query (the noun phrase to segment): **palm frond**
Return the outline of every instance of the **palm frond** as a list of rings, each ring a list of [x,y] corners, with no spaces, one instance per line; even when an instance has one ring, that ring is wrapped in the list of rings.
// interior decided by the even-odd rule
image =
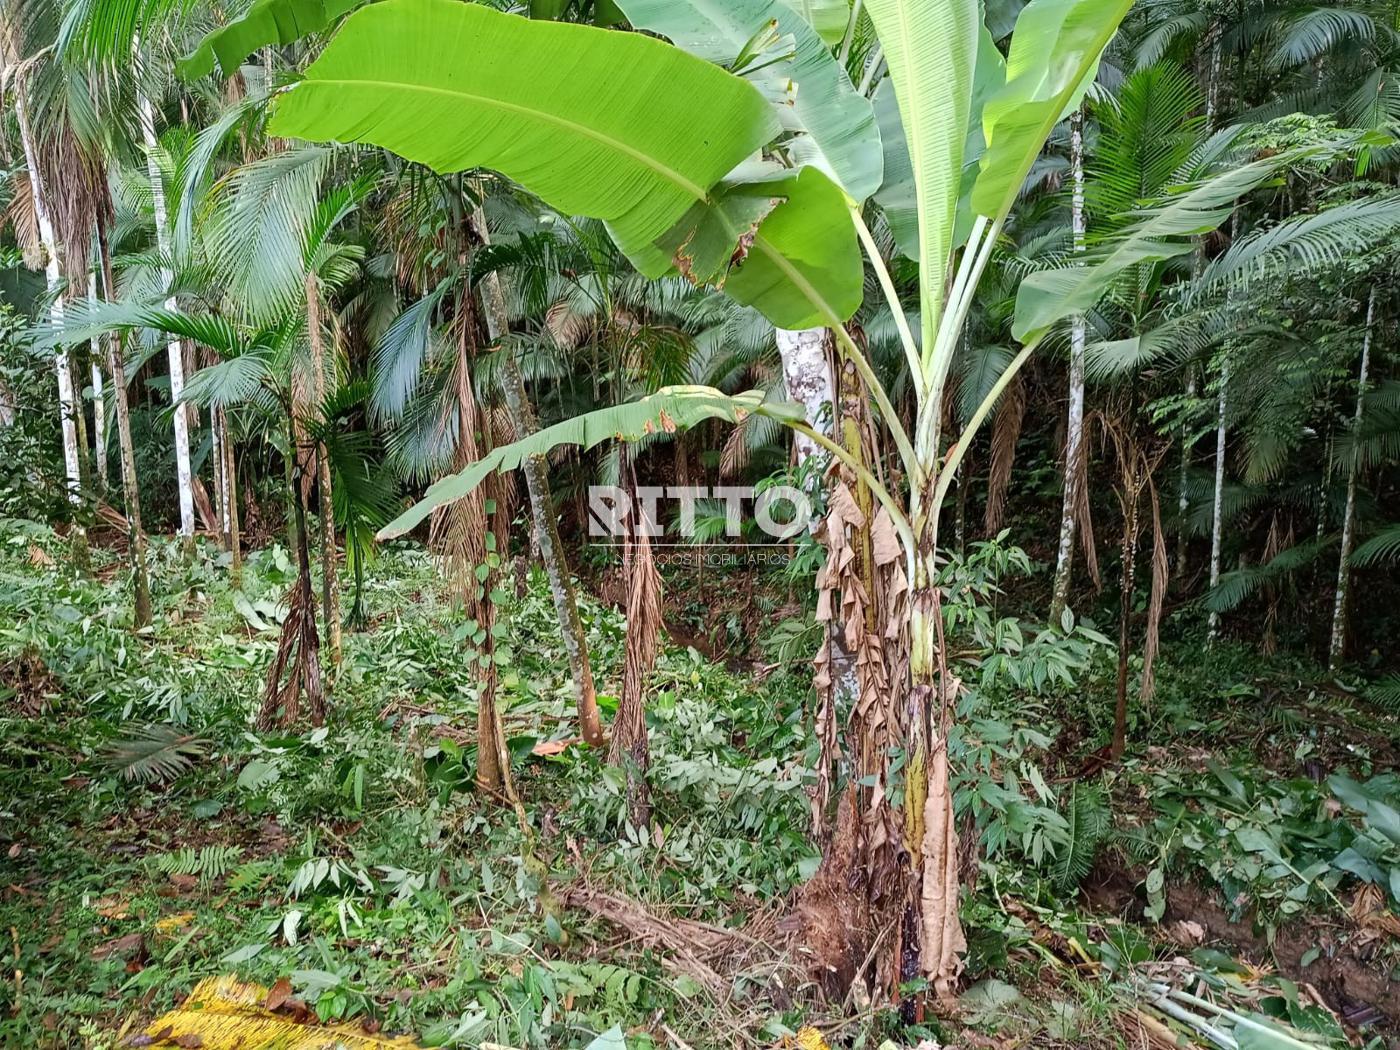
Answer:
[[[1400,559],[1400,523],[1389,525],[1354,550],[1349,558],[1349,564],[1354,567],[1369,567],[1393,562]]]
[[[1275,583],[1290,574],[1311,564],[1319,555],[1336,541],[1334,537],[1322,537],[1281,551],[1268,561],[1258,566],[1243,568],[1222,575],[1217,585],[1204,596],[1203,603],[1208,610],[1219,613],[1228,612],[1236,608],[1264,586]]]
[[[173,780],[191,768],[195,759],[205,756],[208,741],[176,727],[160,724],[155,724],[137,729],[128,736],[113,742],[104,754],[105,764],[126,780],[152,783]]]

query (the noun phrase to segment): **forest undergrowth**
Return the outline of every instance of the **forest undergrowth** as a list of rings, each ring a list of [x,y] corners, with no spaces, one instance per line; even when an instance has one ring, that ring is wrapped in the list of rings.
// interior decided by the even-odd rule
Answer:
[[[844,1004],[820,996],[823,961],[788,946],[784,921],[816,866],[807,793],[816,746],[808,707],[811,637],[776,585],[757,588],[752,670],[737,672],[665,640],[649,693],[651,823],[628,823],[625,774],[574,739],[567,668],[543,575],[524,573],[507,598],[500,698],[525,822],[473,787],[475,691],[456,654],[471,627],[441,594],[440,576],[419,546],[390,546],[368,569],[364,598],[373,630],[348,632],[325,726],[291,734],[250,732],[293,565],[278,545],[251,554],[237,590],[213,547],[186,562],[173,544],[156,543],[157,626],[132,634],[118,552],[97,548],[90,578],[63,568],[63,541],[46,526],[10,519],[0,529],[0,722],[8,744],[0,772],[0,929],[6,936],[0,1043],[7,1047],[141,1045],[141,1030],[206,976],[229,973],[270,987],[310,1018],[412,1035],[424,1046],[774,1046],[813,1026],[830,1045],[877,1046],[885,1039],[972,1047],[1160,1045],[1182,1026],[1151,1004],[1167,986],[1245,1018],[1271,1018],[1316,1045],[1384,1045],[1399,1032],[1400,896],[1400,722],[1384,695],[1362,695],[1297,663],[1222,643],[1189,664],[1162,661],[1155,700],[1131,719],[1128,756],[1109,762],[1115,654],[1091,623],[1039,633],[978,603],[993,590],[977,566],[1019,564],[993,543],[956,570],[973,581],[962,627],[998,639],[998,661],[969,657],[955,771],[964,838],[976,841],[974,891],[963,900],[971,951],[957,1018],[914,1017],[855,986]],[[622,669],[623,615],[590,600],[584,611],[601,694],[615,693]],[[1278,1047],[1275,1030],[1234,1023],[1238,1047]]]

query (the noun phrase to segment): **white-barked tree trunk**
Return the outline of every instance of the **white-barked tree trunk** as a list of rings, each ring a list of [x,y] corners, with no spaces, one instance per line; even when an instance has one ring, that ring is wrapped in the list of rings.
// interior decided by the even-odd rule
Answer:
[[[184,385],[183,348],[180,339],[172,338],[167,345],[173,415],[178,499],[180,514],[180,536],[187,545],[193,543],[195,515],[190,450],[188,410],[181,402]],[[170,264],[172,246],[164,187],[158,160],[158,143],[155,130],[153,107],[150,98],[143,94],[138,97],[138,111],[146,154],[147,169],[152,195],[157,246],[162,258],[161,278],[167,289],[173,283],[173,275]],[[164,301],[166,308],[173,311],[179,307],[173,294]]]

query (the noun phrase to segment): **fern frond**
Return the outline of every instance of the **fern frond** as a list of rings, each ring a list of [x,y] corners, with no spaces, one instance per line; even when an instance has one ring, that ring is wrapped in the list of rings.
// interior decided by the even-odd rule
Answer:
[[[1066,840],[1057,851],[1051,870],[1052,881],[1061,892],[1072,892],[1088,874],[1092,867],[1100,847],[1108,836],[1112,825],[1112,818],[1103,789],[1098,785],[1075,783],[1064,814],[1067,825]]]
[[[240,846],[226,844],[210,844],[199,849],[184,847],[176,851],[158,855],[153,860],[154,865],[162,874],[171,875],[199,876],[202,882],[210,882],[227,873],[243,852]]]

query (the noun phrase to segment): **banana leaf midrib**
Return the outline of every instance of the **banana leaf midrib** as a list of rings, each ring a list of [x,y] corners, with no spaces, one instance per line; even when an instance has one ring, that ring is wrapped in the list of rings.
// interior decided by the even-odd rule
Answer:
[[[705,189],[661,162],[621,140],[600,132],[584,124],[563,118],[544,110],[468,91],[378,79],[356,78],[352,79],[318,77],[302,83],[324,87],[362,88],[373,87],[391,90],[444,96],[487,107],[521,114],[578,134],[632,158],[667,179],[699,201],[709,200]],[[294,91],[303,85],[295,85]]]

